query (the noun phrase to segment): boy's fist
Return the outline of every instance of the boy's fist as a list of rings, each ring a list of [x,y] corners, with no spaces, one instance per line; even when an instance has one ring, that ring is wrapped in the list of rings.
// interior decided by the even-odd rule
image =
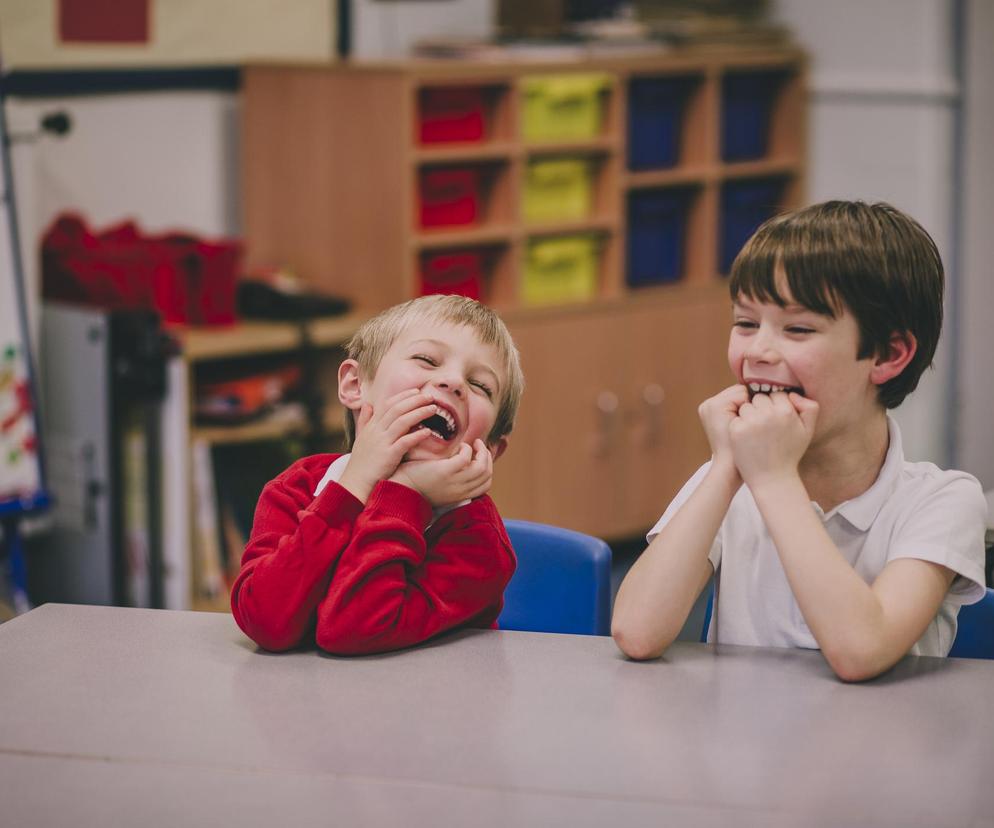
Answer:
[[[812,438],[818,414],[818,403],[793,392],[775,392],[771,394],[756,394],[752,400],[739,408],[738,415],[728,428],[735,463],[744,481],[750,485],[772,475],[795,472]]]
[[[485,443],[478,438],[471,447],[464,442],[453,456],[441,459],[406,461],[400,464],[390,479],[416,490],[436,508],[481,496],[490,489],[493,471],[493,458]]]
[[[737,417],[741,406],[749,402],[748,390],[744,385],[736,384],[699,404],[698,413],[710,445],[713,457],[713,465],[734,466],[731,446],[729,440],[729,430],[731,422]]]

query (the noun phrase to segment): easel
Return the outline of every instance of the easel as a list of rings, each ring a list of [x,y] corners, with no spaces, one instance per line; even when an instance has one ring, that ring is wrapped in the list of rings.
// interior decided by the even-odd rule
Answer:
[[[30,418],[34,453],[38,466],[37,480],[31,492],[6,492],[0,488],[0,526],[3,532],[2,546],[0,546],[0,565],[5,565],[9,573],[12,595],[13,609],[16,615],[30,609],[27,588],[27,572],[21,530],[21,522],[24,516],[48,507],[50,500],[45,482],[41,456],[40,436],[35,414],[34,368],[31,353],[22,261],[20,249],[10,149],[10,137],[6,121],[2,66],[0,66],[0,171],[2,171],[0,205],[6,213],[9,236],[10,262],[22,340],[20,346],[27,377],[13,393],[21,392],[25,401],[22,417]]]
[[[0,518],[0,524],[3,534],[3,552],[0,558],[7,567],[9,580],[11,588],[12,608],[15,615],[23,613],[30,609],[30,604],[27,592],[27,577],[23,546],[19,525],[21,516],[13,513]]]

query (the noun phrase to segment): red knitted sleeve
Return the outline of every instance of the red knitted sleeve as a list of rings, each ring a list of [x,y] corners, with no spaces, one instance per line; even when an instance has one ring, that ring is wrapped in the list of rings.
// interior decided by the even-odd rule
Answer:
[[[317,498],[311,494],[333,456],[325,455],[299,461],[265,487],[258,502],[252,531],[242,559],[241,569],[231,591],[232,612],[239,627],[262,648],[276,651],[292,648],[310,637],[314,627],[316,609],[327,591],[338,558],[349,543],[355,522],[363,507],[361,502],[337,483],[329,483]]]

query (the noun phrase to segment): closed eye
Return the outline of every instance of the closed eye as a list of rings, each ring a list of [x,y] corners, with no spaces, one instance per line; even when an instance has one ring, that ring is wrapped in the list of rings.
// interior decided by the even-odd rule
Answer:
[[[815,332],[814,329],[808,327],[802,326],[790,326],[787,328],[787,332],[793,334],[810,334]]]
[[[752,321],[748,320],[736,320],[733,324],[733,328],[748,329],[753,329],[758,327],[758,324]]]
[[[438,367],[438,362],[434,358],[424,354],[415,354],[410,358],[424,362],[434,367]]]
[[[471,380],[470,384],[475,387],[482,391],[487,397],[492,399],[493,395],[493,391],[486,383],[479,381],[475,380]]]

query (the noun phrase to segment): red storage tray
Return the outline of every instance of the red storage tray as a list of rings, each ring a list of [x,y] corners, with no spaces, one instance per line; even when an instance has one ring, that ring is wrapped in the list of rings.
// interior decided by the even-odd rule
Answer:
[[[421,93],[418,117],[419,139],[422,144],[461,142],[477,142],[483,139],[485,130],[484,111],[484,97],[481,89],[473,87],[462,88],[429,88]]]
[[[479,300],[481,296],[483,265],[483,256],[480,251],[451,251],[426,255],[421,261],[421,295],[442,294],[456,294]]]
[[[480,171],[472,168],[444,168],[423,171],[420,178],[419,207],[420,223],[423,228],[433,227],[474,224],[480,215]]]

